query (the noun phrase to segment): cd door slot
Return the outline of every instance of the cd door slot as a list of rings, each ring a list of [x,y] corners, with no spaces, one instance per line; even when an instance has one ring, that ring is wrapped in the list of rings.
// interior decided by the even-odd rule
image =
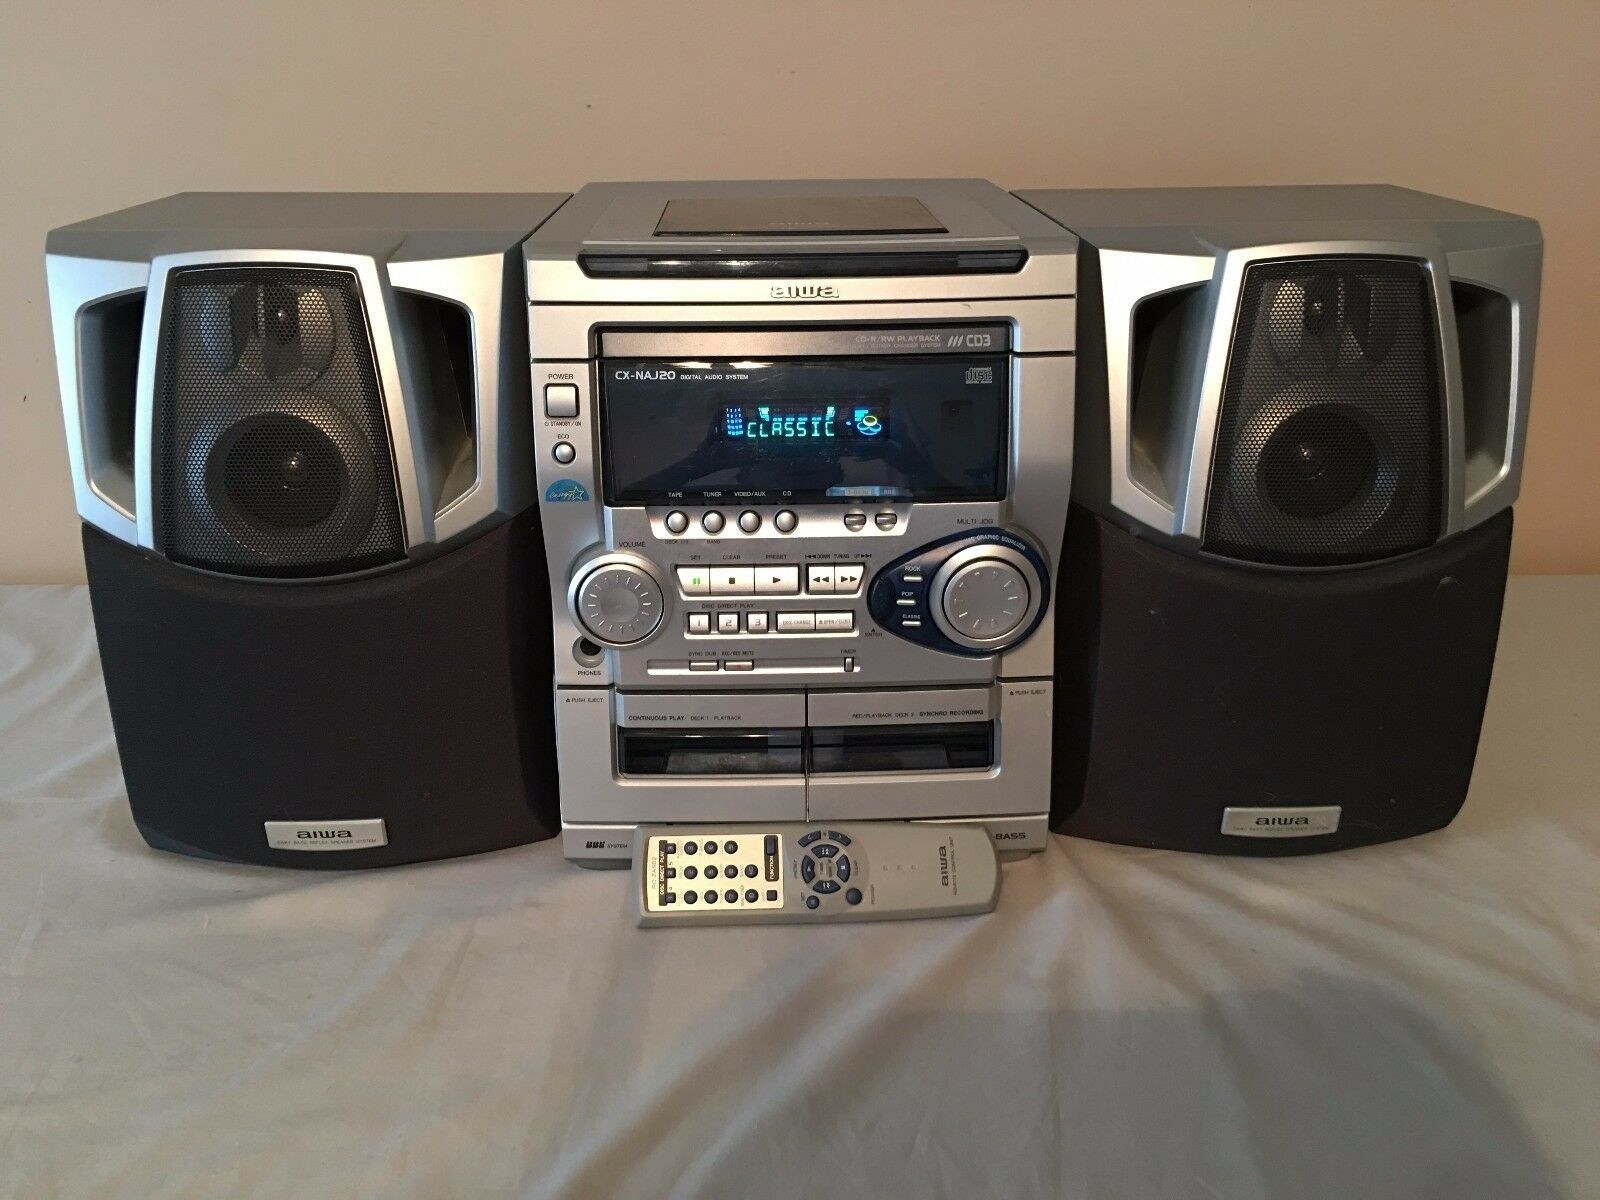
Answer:
[[[807,770],[813,774],[980,770],[987,770],[995,765],[995,729],[992,721],[931,724],[850,725],[812,728],[808,732]]]
[[[618,729],[618,766],[620,775],[631,778],[669,776],[798,775],[804,770],[804,731],[798,728],[677,731],[631,728]]]

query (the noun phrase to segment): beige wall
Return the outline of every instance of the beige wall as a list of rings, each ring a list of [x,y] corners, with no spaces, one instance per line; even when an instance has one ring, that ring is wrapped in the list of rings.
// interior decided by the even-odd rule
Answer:
[[[135,5],[54,0],[2,0],[0,25],[0,581],[81,578],[47,317],[41,247],[47,228],[181,189],[568,190],[589,179],[953,174],[986,176],[1009,187],[1391,181],[1538,216],[1548,242],[1530,449],[1514,554],[1520,571],[1600,571],[1600,309],[1600,4],[1593,0],[1311,0],[1081,0],[1059,4],[607,3],[172,2]]]

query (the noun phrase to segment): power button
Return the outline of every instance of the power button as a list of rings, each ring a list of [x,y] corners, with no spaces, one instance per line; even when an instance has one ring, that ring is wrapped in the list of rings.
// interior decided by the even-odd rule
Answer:
[[[550,418],[563,419],[575,418],[578,414],[578,389],[575,384],[565,383],[551,383],[544,386],[544,403],[546,416]]]

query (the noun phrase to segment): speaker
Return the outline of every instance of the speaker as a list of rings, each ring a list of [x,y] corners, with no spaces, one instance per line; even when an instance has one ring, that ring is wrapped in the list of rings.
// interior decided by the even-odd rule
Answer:
[[[1492,669],[1525,439],[1543,246],[1535,221],[1405,189],[1363,186],[1024,192],[1018,194],[1080,237],[1074,481],[1056,611],[1057,657],[1052,826],[1062,833],[1143,846],[1238,854],[1301,854],[1407,837],[1449,824],[1467,794]]]
[[[520,243],[565,201],[561,195],[183,194],[52,231],[46,255],[63,408],[95,628],[132,817],[151,846],[208,858],[314,868],[368,867],[473,853],[544,839],[558,831],[547,575],[532,480],[530,385]]]

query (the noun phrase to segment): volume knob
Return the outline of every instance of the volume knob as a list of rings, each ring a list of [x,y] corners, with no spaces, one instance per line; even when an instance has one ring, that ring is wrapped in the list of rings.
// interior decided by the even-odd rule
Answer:
[[[1044,586],[1036,568],[1027,558],[1006,546],[979,544],[957,552],[940,568],[933,581],[930,606],[936,626],[951,640],[970,649],[1000,652],[1019,639],[1016,635],[1030,627],[1039,610]]]
[[[597,642],[614,647],[634,645],[649,638],[660,625],[664,614],[665,600],[663,588],[652,572],[640,563],[608,558],[588,566],[577,575],[569,593],[571,609],[576,620]]]

